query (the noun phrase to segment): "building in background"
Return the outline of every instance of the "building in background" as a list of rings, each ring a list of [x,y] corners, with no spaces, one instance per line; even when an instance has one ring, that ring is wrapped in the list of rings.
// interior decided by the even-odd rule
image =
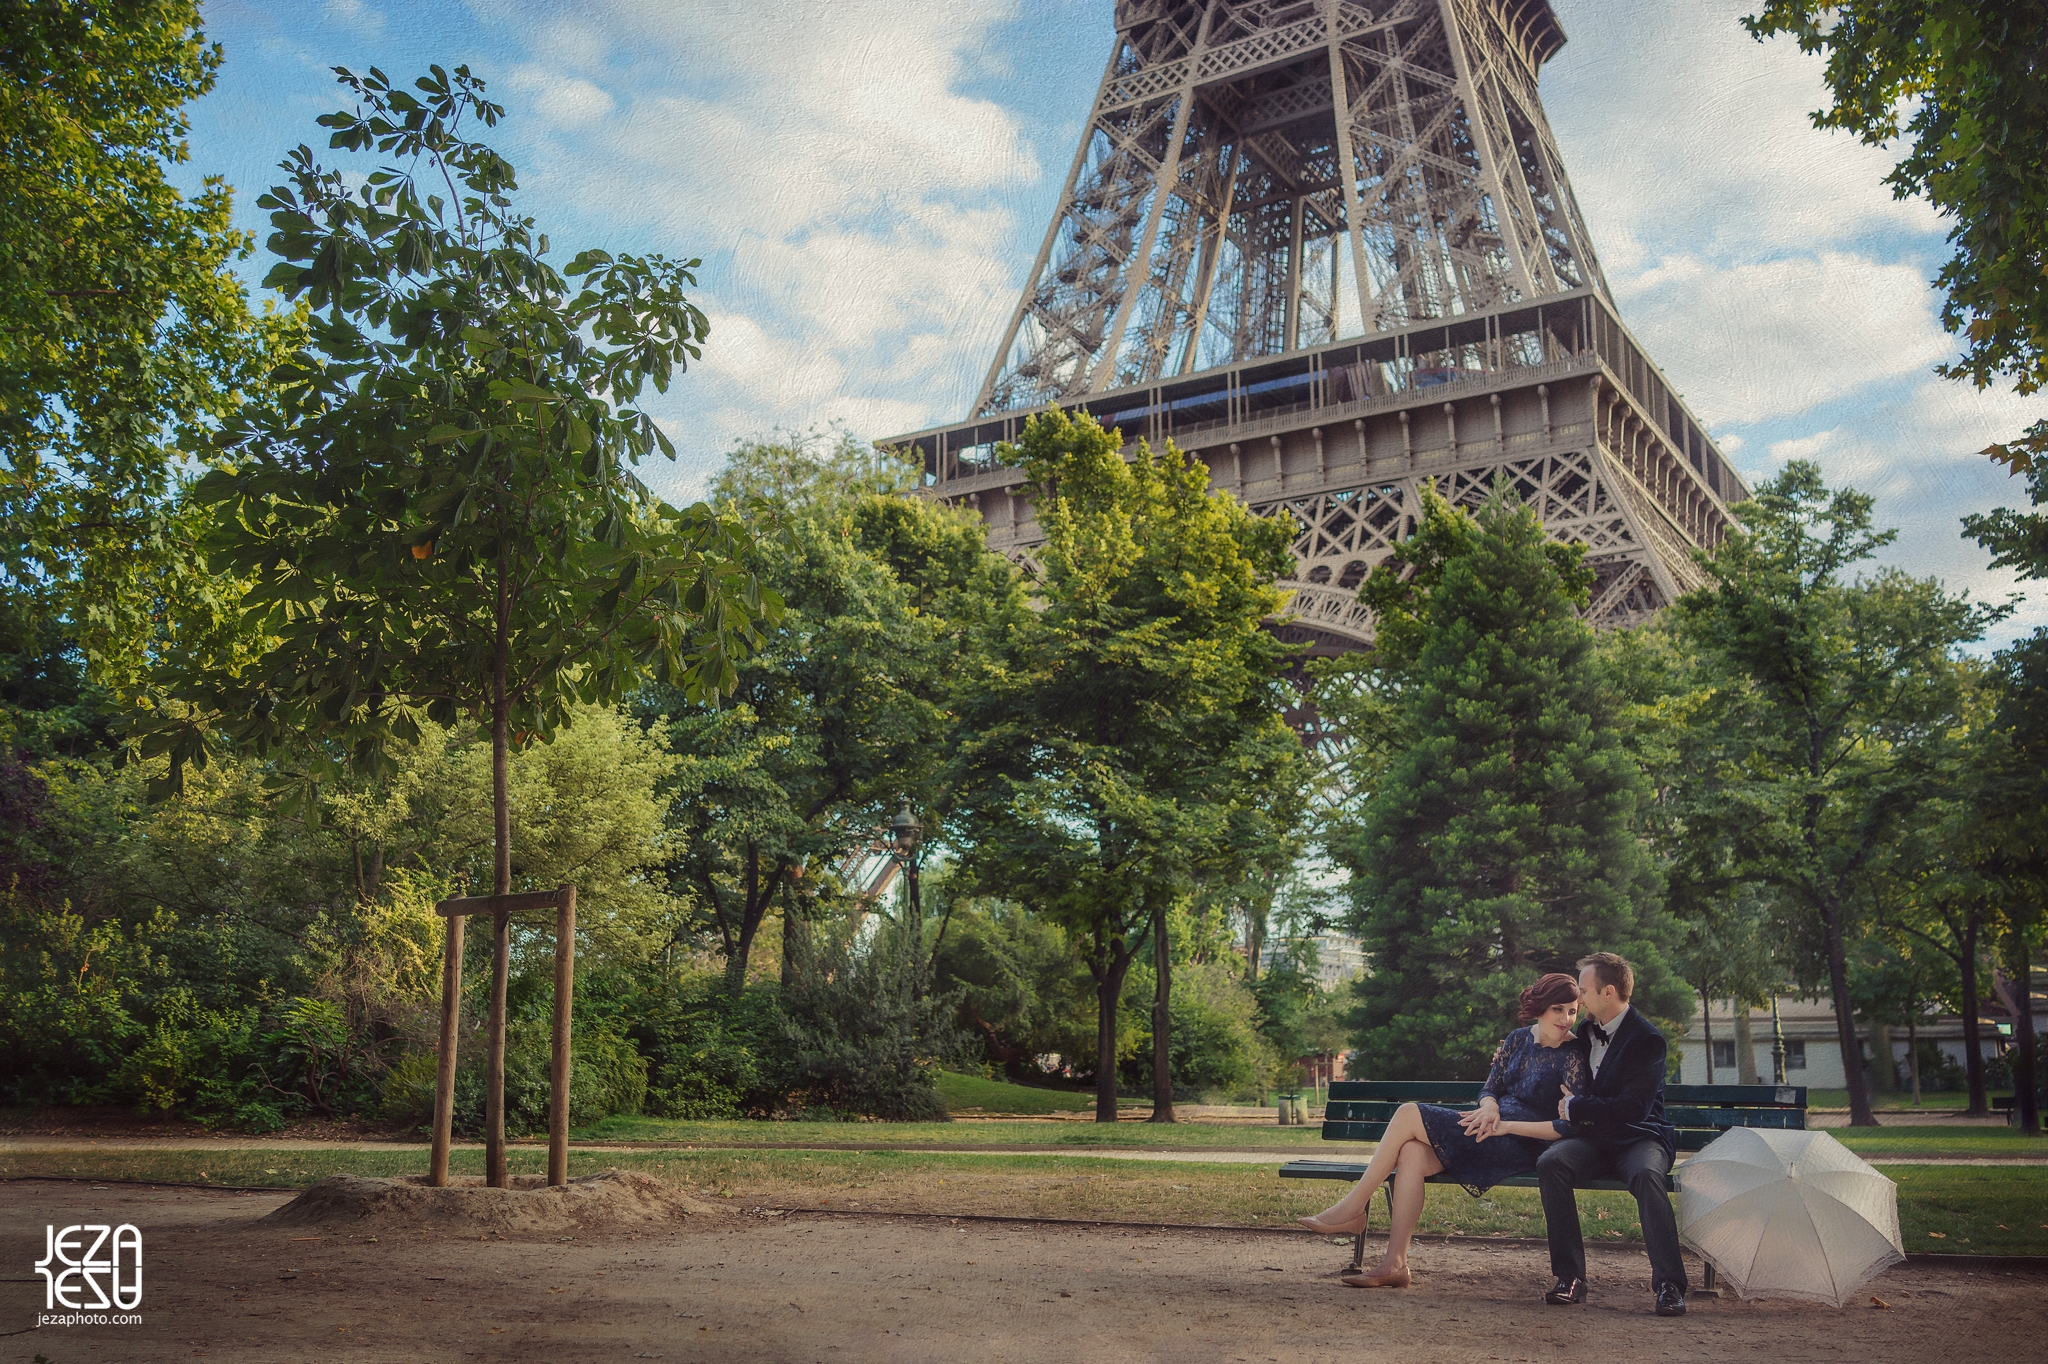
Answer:
[[[1278,962],[1307,955],[1305,948],[1313,950],[1315,965],[1312,974],[1320,986],[1327,990],[1341,987],[1361,975],[1365,966],[1365,953],[1358,939],[1330,932],[1305,937],[1283,938],[1266,943],[1260,965],[1261,971],[1269,970]]]
[[[1785,1083],[1829,1091],[1847,1088],[1833,1007],[1825,1000],[1783,996],[1777,1002],[1787,1050]],[[1768,1006],[1749,1010],[1750,1064],[1744,1068],[1735,1014],[1726,1000],[1718,1000],[1710,1016],[1713,1053],[1712,1084],[1772,1083],[1772,1011]],[[1922,1052],[1922,1092],[1959,1087],[1964,1057],[1963,1020],[1954,1014],[1929,1013],[1916,1029]],[[1857,1062],[1867,1064],[1873,1055],[1873,1036],[1890,1051],[1894,1078],[1887,1087],[1880,1076],[1880,1093],[1910,1093],[1910,1033],[1904,1026],[1878,1030],[1860,1019],[1856,1028],[1863,1047]],[[1696,1007],[1684,1034],[1676,1040],[1681,1059],[1677,1084],[1709,1084],[1707,1022]],[[1997,1061],[2012,1040],[2015,1014],[1992,990],[1985,999],[1980,1021],[1980,1050],[1987,1063]],[[2031,1003],[2037,1035],[2048,1035],[2048,972],[2037,972]],[[2010,1084],[1990,1086],[1993,1094],[2010,1091]]]

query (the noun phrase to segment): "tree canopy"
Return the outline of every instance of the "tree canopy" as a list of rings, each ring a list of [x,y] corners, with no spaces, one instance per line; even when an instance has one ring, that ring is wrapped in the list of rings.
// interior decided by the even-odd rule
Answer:
[[[1647,790],[1617,727],[1618,695],[1598,666],[1592,629],[1578,615],[1592,581],[1582,547],[1549,542],[1532,510],[1500,496],[1473,515],[1428,491],[1415,533],[1367,580],[1361,595],[1376,608],[1374,667],[1396,700],[1400,741],[1354,820],[1341,821],[1331,838],[1331,852],[1352,875],[1353,923],[1374,963],[1361,986],[1360,1059],[1372,1076],[1417,1078],[1483,1076],[1523,988],[1544,971],[1565,970],[1591,950],[1619,951],[1635,965],[1640,1006],[1670,1015],[1675,983],[1665,955],[1674,935],[1661,910],[1659,877],[1635,827]]]
[[[1935,280],[1947,293],[1942,323],[1964,339],[1964,352],[1938,371],[1985,388],[2002,377],[2026,395],[2048,386],[2048,55],[2048,4],[2040,0],[1849,0],[1771,0],[1743,22],[1753,36],[1791,35],[1804,51],[1824,54],[1831,105],[1813,114],[1816,127],[1845,129],[1873,146],[1904,142],[1904,153],[1886,180],[1898,197],[1922,196],[1953,223],[1947,236],[1955,251]],[[2019,469],[2048,454],[2048,420],[1988,452]]]

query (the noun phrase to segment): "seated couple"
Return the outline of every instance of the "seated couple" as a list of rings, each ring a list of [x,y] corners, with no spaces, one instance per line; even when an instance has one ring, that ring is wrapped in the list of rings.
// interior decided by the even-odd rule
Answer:
[[[1582,1182],[1606,1178],[1623,1180],[1635,1195],[1651,1264],[1656,1314],[1671,1317],[1685,1312],[1686,1277],[1665,1181],[1675,1154],[1674,1131],[1664,1120],[1665,1037],[1629,1003],[1634,976],[1627,962],[1611,952],[1583,958],[1579,979],[1556,972],[1543,977],[1521,994],[1520,1026],[1501,1042],[1474,1112],[1409,1102],[1396,1110],[1362,1179],[1335,1206],[1300,1221],[1316,1232],[1354,1234],[1365,1224],[1373,1194],[1392,1176],[1392,1225],[1385,1255],[1372,1270],[1345,1276],[1344,1283],[1360,1287],[1407,1287],[1412,1281],[1407,1251],[1424,1204],[1426,1177],[1443,1172],[1476,1194],[1509,1178],[1534,1172],[1540,1186],[1555,1284],[1544,1297],[1551,1304],[1581,1303],[1586,1299],[1584,1249],[1574,1190]],[[1574,1016],[1587,1015],[1574,1032]]]

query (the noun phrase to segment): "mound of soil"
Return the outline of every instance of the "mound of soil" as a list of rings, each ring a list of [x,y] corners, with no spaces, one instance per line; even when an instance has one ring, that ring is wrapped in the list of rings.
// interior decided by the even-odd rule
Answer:
[[[525,1234],[663,1224],[677,1227],[687,1218],[713,1211],[650,1176],[634,1172],[610,1170],[571,1180],[566,1187],[551,1187],[539,1176],[515,1177],[512,1189],[488,1188],[479,1177],[454,1178],[447,1187],[431,1187],[422,1176],[387,1179],[342,1174],[326,1178],[262,1219],[266,1223],[286,1226],[441,1232],[449,1235]]]

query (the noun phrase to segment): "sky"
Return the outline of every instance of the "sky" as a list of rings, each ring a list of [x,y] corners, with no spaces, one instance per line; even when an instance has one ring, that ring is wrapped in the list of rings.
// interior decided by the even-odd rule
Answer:
[[[466,62],[509,112],[490,139],[520,170],[521,200],[566,258],[585,246],[701,259],[697,300],[713,323],[703,360],[649,407],[681,452],[643,472],[671,500],[694,497],[736,440],[836,423],[869,440],[965,417],[1050,219],[1113,39],[1111,0],[212,0],[205,21],[227,56],[215,91],[193,106],[187,182],[222,175],[259,250],[242,268],[253,283],[268,269],[256,196],[280,178],[275,163],[302,141],[329,157],[316,117],[343,104],[329,68],[378,66],[394,78]],[[1544,70],[1540,93],[1621,315],[1752,486],[1797,457],[1817,460],[1831,484],[1872,493],[1878,522],[1900,531],[1883,561],[1997,602],[2022,590],[1958,531],[1962,515],[2024,500],[2024,490],[1978,452],[2047,414],[2048,403],[1935,378],[1932,367],[1954,353],[1931,281],[1946,258],[1945,224],[1924,202],[1895,200],[1882,182],[1895,154],[1812,128],[1808,114],[1824,102],[1819,63],[1782,39],[1759,45],[1738,24],[1755,0],[1553,0],[1570,41]],[[1999,644],[2048,620],[2048,595],[2038,587],[1986,642]]]

